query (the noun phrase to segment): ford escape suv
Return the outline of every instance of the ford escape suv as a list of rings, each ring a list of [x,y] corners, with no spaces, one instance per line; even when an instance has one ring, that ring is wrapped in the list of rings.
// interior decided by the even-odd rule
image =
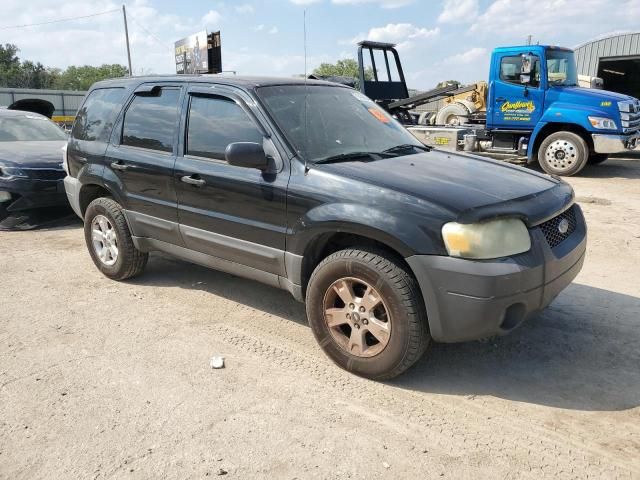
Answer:
[[[97,268],[110,279],[123,280],[142,273],[150,251],[161,251],[182,259],[288,290],[298,300],[305,301],[309,323],[320,346],[341,367],[368,378],[387,379],[403,372],[420,358],[430,341],[458,342],[506,333],[548,304],[581,270],[586,250],[586,225],[570,186],[559,179],[488,159],[440,151],[423,146],[395,120],[366,97],[351,88],[322,81],[211,76],[170,76],[111,80],[94,84],[80,109],[67,146],[65,187],[70,203],[83,220],[87,248]]]

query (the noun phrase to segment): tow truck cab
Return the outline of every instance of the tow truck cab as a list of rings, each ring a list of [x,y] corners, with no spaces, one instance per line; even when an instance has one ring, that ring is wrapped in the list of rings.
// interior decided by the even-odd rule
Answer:
[[[359,43],[360,90],[387,110],[425,144],[446,150],[468,152],[516,163],[532,163],[538,161],[546,172],[558,175],[575,175],[588,163],[601,163],[610,155],[640,148],[640,101],[630,96],[602,90],[579,87],[574,52],[567,48],[539,45],[531,45],[496,48],[492,53],[488,86],[483,82],[465,87],[447,86],[409,97],[399,56],[393,44],[365,41]],[[437,125],[435,120],[444,116],[416,112],[417,106],[444,99],[447,106],[439,111],[456,111],[455,122]],[[373,69],[372,78],[366,77],[364,63],[370,57]],[[392,75],[393,66],[394,60],[398,75]],[[380,59],[376,68],[375,57]]]

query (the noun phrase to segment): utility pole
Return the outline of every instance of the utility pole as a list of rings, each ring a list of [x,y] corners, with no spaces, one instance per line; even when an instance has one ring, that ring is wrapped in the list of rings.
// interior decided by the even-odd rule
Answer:
[[[127,51],[128,61],[129,76],[132,76],[132,69],[130,49],[128,30],[127,20],[126,13],[126,8],[124,4],[122,6],[123,19],[124,21],[124,26],[126,42],[126,47]]]
[[[532,43],[532,35],[528,35],[527,40],[527,45],[531,45]]]

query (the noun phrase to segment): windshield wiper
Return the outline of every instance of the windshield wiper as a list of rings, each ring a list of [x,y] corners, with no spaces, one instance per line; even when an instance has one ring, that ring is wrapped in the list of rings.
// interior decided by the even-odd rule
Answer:
[[[375,160],[379,159],[381,157],[388,158],[390,155],[384,152],[371,152],[364,151],[360,152],[351,152],[334,155],[313,161],[314,164],[320,164],[335,163],[343,161],[349,161],[360,158],[367,158]]]
[[[425,145],[407,144],[402,144],[390,148],[383,151],[382,153],[397,153],[405,151],[411,149],[426,151],[431,151],[431,147]]]

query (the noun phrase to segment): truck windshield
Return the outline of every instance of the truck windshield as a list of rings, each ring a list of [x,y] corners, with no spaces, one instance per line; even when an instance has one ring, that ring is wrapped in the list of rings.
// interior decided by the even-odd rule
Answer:
[[[559,50],[547,50],[546,55],[547,63],[548,81],[550,86],[577,86],[578,82],[576,65],[573,51]]]
[[[426,148],[421,143],[385,111],[368,98],[359,92],[348,88],[316,85],[282,85],[261,87],[256,92],[284,134],[303,158],[310,162],[318,162],[339,156],[346,159],[355,157],[357,152],[359,157],[378,158],[375,154],[380,153],[380,157],[412,154]]]

